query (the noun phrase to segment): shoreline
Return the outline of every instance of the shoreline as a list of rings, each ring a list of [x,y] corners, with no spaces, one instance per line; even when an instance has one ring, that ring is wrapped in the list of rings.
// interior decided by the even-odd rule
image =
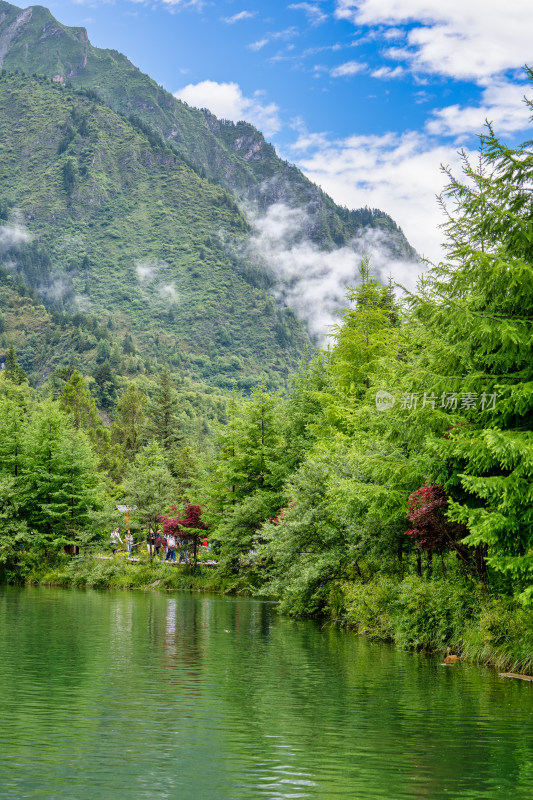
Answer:
[[[445,655],[448,649],[459,656],[459,662],[489,666],[508,674],[530,675],[533,671],[533,609],[526,609],[512,603],[511,599],[478,591],[472,593],[472,587],[459,587],[440,578],[427,579],[409,576],[401,580],[380,575],[363,583],[340,582],[331,589],[329,602],[324,614],[306,617],[327,624],[337,625],[372,640],[394,644],[404,650]],[[53,566],[47,565],[31,571],[18,584],[24,586],[38,585],[70,588],[205,592],[225,595],[239,595],[275,602],[281,614],[291,616],[289,601],[263,594],[241,578],[240,584],[218,575],[211,565],[204,567],[200,561],[196,573],[192,574],[188,565],[172,565],[172,569],[164,562],[129,562],[123,558],[100,559],[95,556],[83,556]]]

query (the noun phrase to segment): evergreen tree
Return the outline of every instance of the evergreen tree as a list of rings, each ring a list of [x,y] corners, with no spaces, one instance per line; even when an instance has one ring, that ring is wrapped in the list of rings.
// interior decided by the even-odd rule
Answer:
[[[116,400],[117,383],[115,374],[111,368],[109,361],[106,360],[94,369],[93,376],[97,386],[96,395],[96,399],[100,407],[108,411],[112,409]]]
[[[13,578],[9,573],[13,572],[15,577],[19,577],[19,571],[24,554],[20,547],[27,547],[31,542],[26,522],[23,517],[23,508],[21,504],[20,492],[15,479],[6,475],[0,474],[0,579]]]
[[[19,365],[13,345],[10,345],[6,357],[4,375],[8,380],[17,385],[27,382],[27,377],[23,368]]]
[[[148,410],[148,416],[150,420],[148,431],[163,450],[166,464],[174,476],[179,469],[180,449],[185,444],[182,422],[179,416],[179,405],[178,394],[173,385],[173,381],[168,369],[164,368],[159,375],[157,390]]]
[[[173,478],[166,464],[165,454],[160,446],[156,442],[142,448],[137,454],[127,473],[124,486],[128,506],[137,506],[135,516],[148,533],[151,528],[154,532],[158,525],[158,518],[170,505],[173,500],[175,486]]]
[[[266,519],[277,512],[284,503],[283,482],[288,473],[288,463],[285,459],[279,401],[261,388],[254,391],[251,400],[241,405],[232,398],[228,425],[219,442],[220,449],[213,473],[214,480],[211,486],[211,496],[218,513],[212,520],[215,529],[210,539],[220,543],[222,568],[229,572],[238,572],[240,560],[258,544],[255,533]]]
[[[84,379],[78,371],[75,369],[63,387],[60,397],[61,408],[68,414],[75,429],[84,431],[88,436],[92,447],[98,458],[100,470],[106,470],[113,474],[117,472],[118,455],[111,446],[109,430],[105,428],[100,417],[96,403],[88,388]]]
[[[179,403],[177,394],[169,371],[166,367],[159,375],[157,390],[150,407],[150,415],[152,427],[151,433],[162,448],[168,454],[178,446],[183,440],[178,414]]]
[[[23,464],[25,441],[25,431],[27,423],[27,412],[19,392],[10,391],[9,395],[0,396],[0,472],[15,479],[20,479]]]
[[[487,551],[489,564],[495,569],[514,577],[525,601],[533,595],[533,361],[531,357],[531,322],[533,318],[533,216],[530,199],[533,153],[527,145],[514,149],[504,147],[490,130],[482,139],[479,164],[474,168],[464,156],[465,181],[451,175],[445,196],[455,205],[448,213],[447,230],[448,261],[433,269],[416,304],[417,315],[429,331],[433,343],[424,366],[437,377],[436,391],[456,395],[459,402],[453,428],[445,438],[431,444],[447,463],[441,478],[456,501],[449,504],[451,518],[469,527],[465,543]]]
[[[71,418],[72,424],[76,430],[95,431],[103,427],[100,419],[95,401],[86,385],[82,375],[75,369],[63,387],[61,395],[61,407]]]
[[[331,371],[344,390],[348,390],[360,398],[370,386],[370,374],[374,369],[375,361],[383,357],[384,347],[394,347],[393,332],[397,323],[397,309],[389,287],[380,283],[371,277],[370,262],[367,257],[363,257],[359,269],[361,282],[356,288],[347,290],[347,298],[350,302],[350,307],[342,314],[342,324],[333,326],[332,334],[335,338],[335,347],[331,355]]]
[[[33,409],[25,439],[24,485],[25,515],[31,528],[36,530],[46,543],[70,543],[73,537],[78,536],[88,528],[92,511],[98,507],[98,478],[96,470],[96,461],[85,433],[73,428],[57,402],[45,401],[42,405]]]
[[[147,396],[139,390],[135,384],[131,384],[128,388],[120,397],[116,406],[112,427],[112,440],[119,444],[127,460],[131,460],[139,450],[144,437],[143,433],[146,416],[145,411],[147,403]]]

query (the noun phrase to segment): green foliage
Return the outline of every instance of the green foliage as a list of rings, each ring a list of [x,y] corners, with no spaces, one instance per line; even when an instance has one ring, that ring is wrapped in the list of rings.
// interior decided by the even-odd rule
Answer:
[[[167,464],[171,470],[177,447],[183,442],[183,437],[178,420],[178,394],[172,384],[172,380],[168,369],[164,368],[159,377],[157,391],[152,401],[150,409],[151,428],[150,432],[166,454]]]
[[[119,445],[126,461],[131,461],[136,455],[143,440],[143,430],[147,400],[146,395],[138,389],[135,384],[131,384],[128,388],[120,397],[116,406],[114,419],[111,428],[111,434],[113,441]]]
[[[229,408],[228,423],[219,435],[215,460],[211,467],[208,483],[203,489],[211,528],[210,539],[220,544],[222,570],[232,573],[238,572],[240,563],[258,543],[255,533],[265,519],[276,513],[284,502],[282,487],[290,465],[286,457],[286,449],[278,398],[270,396],[264,388],[254,390],[250,401],[240,401],[233,393]]]
[[[171,474],[166,464],[164,450],[155,442],[141,449],[137,454],[127,473],[124,483],[125,497],[127,506],[137,506],[134,516],[147,532],[151,528],[155,531],[158,526],[158,516],[166,510],[174,500],[175,485]]]
[[[43,542],[70,543],[82,531],[88,528],[91,522],[91,512],[97,508],[99,501],[99,482],[96,470],[96,460],[91,450],[89,440],[83,432],[72,428],[57,404],[49,401],[36,408],[30,416],[27,427],[24,463],[24,484],[23,492],[28,522],[43,538]]]
[[[27,381],[27,377],[22,367],[19,365],[13,345],[10,345],[6,356],[5,365],[5,370],[4,374],[6,379],[15,384],[19,385]]]
[[[485,549],[488,563],[495,569],[511,575],[525,602],[533,598],[533,527],[531,481],[533,474],[533,368],[530,354],[531,322],[533,307],[533,271],[528,183],[533,157],[527,145],[514,150],[504,147],[490,130],[482,139],[479,165],[474,169],[464,157],[464,182],[451,176],[446,195],[455,206],[447,221],[449,262],[432,270],[416,306],[417,315],[432,336],[433,346],[427,351],[427,368],[439,373],[452,388],[479,398],[479,408],[463,412],[462,419],[445,439],[436,444],[437,451],[446,464],[447,486],[456,499],[450,506],[451,518],[468,526],[467,544]]]
[[[71,195],[75,186],[78,173],[76,162],[71,158],[67,159],[62,166],[62,174],[63,188],[67,195]]]
[[[24,549],[31,541],[28,530],[27,524],[23,517],[23,512],[20,505],[21,496],[17,486],[16,479],[4,474],[0,474],[0,576],[10,579],[20,573],[24,558]]]
[[[368,582],[344,583],[341,587],[343,602],[343,620],[346,625],[372,638],[383,641],[392,641],[404,648],[445,653],[447,646],[466,659],[483,664],[493,664],[501,669],[529,671],[533,663],[532,654],[533,619],[531,610],[526,611],[502,598],[487,596],[479,586],[446,579],[423,580],[412,576],[400,581],[384,576],[377,576]]]
[[[96,460],[92,452],[89,440],[83,431],[74,427],[57,402],[51,401],[36,402],[23,387],[11,387],[9,380],[3,376],[0,387],[0,410],[2,417],[0,428],[0,479],[4,480],[5,490],[2,512],[4,539],[3,550],[5,563],[11,563],[19,550],[12,551],[19,541],[23,549],[48,548],[55,550],[60,545],[87,541],[92,522],[92,515],[101,502]],[[28,539],[28,529],[32,532]]]
[[[373,279],[367,257],[327,351],[312,357],[287,381],[308,339],[289,309],[277,309],[269,294],[273,279],[242,253],[246,222],[221,182],[244,197],[250,191],[264,209],[282,194],[288,206],[320,205],[313,219],[313,240],[325,249],[343,243],[366,225],[394,230],[393,222],[375,210],[341,210],[275,153],[250,125],[228,123],[174,101],[114,51],[99,51],[86,43],[87,66],[79,70],[79,39],[64,27],[53,65],[49,46],[34,37],[51,15],[37,6],[27,27],[5,56],[9,68],[24,58],[62,76],[67,65],[83,93],[45,79],[3,73],[0,83],[0,150],[7,196],[0,199],[0,220],[7,225],[15,202],[34,237],[8,253],[0,269],[6,369],[0,379],[0,522],[0,560],[9,574],[29,572],[33,555],[72,541],[91,543],[111,520],[115,502],[138,506],[132,525],[149,530],[176,500],[201,504],[219,565],[210,585],[275,597],[286,614],[333,617],[371,636],[421,650],[459,649],[471,658],[523,669],[531,666],[533,575],[533,381],[531,353],[533,259],[529,186],[533,159],[529,146],[506,149],[489,128],[476,169],[464,160],[465,180],[449,177],[448,260],[429,271],[409,304],[398,304],[391,288]],[[439,546],[424,559],[407,532],[407,499],[423,486],[443,485],[441,512],[468,529],[464,545],[449,553]],[[156,568],[142,564],[136,572],[86,559],[55,566],[49,578],[67,585],[146,586]],[[404,397],[385,413],[374,402],[379,389]],[[156,569],[162,587],[182,586],[180,577]],[[25,369],[33,386],[52,373],[40,399],[26,383]],[[391,238],[391,252],[404,248],[400,234]],[[27,170],[19,171],[21,151],[29,152]],[[98,467],[107,482],[105,497],[99,487]],[[88,299],[92,313],[74,313]],[[458,400],[477,397],[477,407]],[[457,404],[443,402],[456,392]],[[260,157],[247,159],[250,146]]]

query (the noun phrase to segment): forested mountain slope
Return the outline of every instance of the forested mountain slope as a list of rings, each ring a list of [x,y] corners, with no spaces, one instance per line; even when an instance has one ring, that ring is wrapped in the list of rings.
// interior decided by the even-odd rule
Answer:
[[[159,138],[116,113],[89,92],[89,97],[52,80],[4,73],[0,83],[0,261],[4,270],[23,286],[32,288],[50,309],[96,315],[102,325],[110,327],[129,354],[138,354],[138,369],[144,360],[158,360],[221,385],[231,386],[234,379],[244,389],[256,382],[263,371],[269,384],[282,383],[309,341],[303,326],[288,309],[279,309],[266,291],[267,277],[235,253],[249,226],[226,190],[205,180]],[[73,350],[95,355],[97,344],[95,339],[70,342]]]

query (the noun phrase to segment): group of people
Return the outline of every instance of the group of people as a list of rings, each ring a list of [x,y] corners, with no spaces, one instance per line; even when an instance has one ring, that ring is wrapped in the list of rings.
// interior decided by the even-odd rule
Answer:
[[[176,552],[179,547],[179,563],[189,563],[188,544],[188,539],[179,537],[173,534],[166,536],[163,535],[161,530],[157,530],[155,535],[151,528],[146,538],[146,544],[148,551],[153,546],[156,557],[160,560],[163,560],[163,553],[165,553],[164,561],[169,561],[176,562]],[[119,546],[125,544],[128,554],[128,559],[132,557],[133,547],[143,543],[141,542],[134,544],[133,537],[129,528],[122,540],[118,526],[110,533],[110,547],[113,554],[114,555]]]
[[[178,563],[189,563],[188,544],[188,540],[184,538],[171,534],[164,536],[160,530],[158,530],[153,541],[156,556],[162,560],[162,552],[166,553],[164,560],[169,561],[176,562],[176,551],[179,547],[179,556]],[[147,546],[150,547],[150,539],[153,537],[151,531],[148,537]]]

